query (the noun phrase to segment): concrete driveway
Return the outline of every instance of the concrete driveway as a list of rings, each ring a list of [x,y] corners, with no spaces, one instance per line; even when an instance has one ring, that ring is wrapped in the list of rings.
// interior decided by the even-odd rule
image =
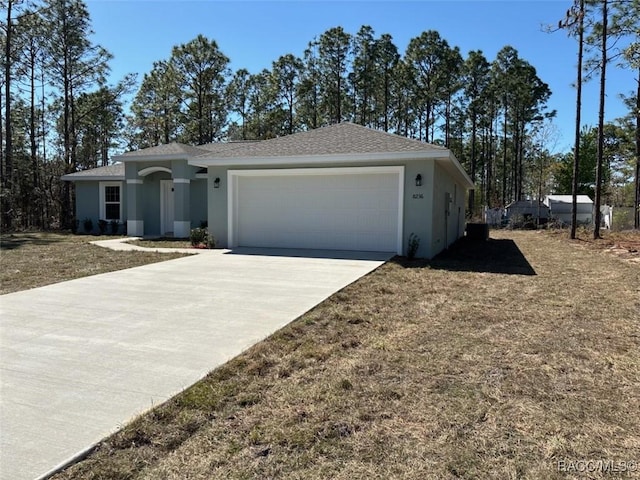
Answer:
[[[166,400],[215,368],[298,317],[340,289],[376,268],[393,255],[381,254],[263,250],[240,250],[232,252],[218,250],[207,253],[126,270],[99,275],[6,295],[0,297],[0,479],[32,479],[45,474],[114,431],[140,413]]]

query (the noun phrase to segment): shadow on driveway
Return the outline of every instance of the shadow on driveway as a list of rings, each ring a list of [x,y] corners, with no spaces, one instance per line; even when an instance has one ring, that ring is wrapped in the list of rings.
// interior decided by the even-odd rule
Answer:
[[[395,255],[394,253],[382,252],[353,251],[331,250],[299,249],[273,248],[245,247],[238,247],[224,253],[227,255],[250,255],[282,257],[303,258],[335,259],[346,260],[358,260],[387,261]]]
[[[463,237],[455,243],[447,250],[439,254],[430,261],[423,261],[417,260],[411,261],[398,257],[397,262],[407,268],[417,268],[424,267],[441,270],[469,272],[521,275],[536,275],[535,271],[514,241],[509,239],[490,239],[486,241],[476,241]]]

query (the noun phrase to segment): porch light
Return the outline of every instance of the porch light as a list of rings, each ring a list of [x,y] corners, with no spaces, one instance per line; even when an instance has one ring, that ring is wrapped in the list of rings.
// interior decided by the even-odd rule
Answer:
[[[214,181],[214,188],[216,188],[216,189],[220,187],[220,178],[218,177],[216,177]]]
[[[421,174],[417,174],[416,178],[415,179],[415,185],[418,187],[422,186],[422,178]]]

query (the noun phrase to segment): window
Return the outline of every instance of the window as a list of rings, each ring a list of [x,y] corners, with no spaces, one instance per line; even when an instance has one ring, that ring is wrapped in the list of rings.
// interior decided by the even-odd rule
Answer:
[[[122,207],[121,194],[122,196],[121,182],[100,182],[100,218],[109,221],[113,220],[120,221],[122,217]]]

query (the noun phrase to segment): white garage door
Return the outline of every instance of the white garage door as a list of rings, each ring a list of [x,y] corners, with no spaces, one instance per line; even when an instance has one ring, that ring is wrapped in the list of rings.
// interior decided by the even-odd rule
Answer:
[[[230,171],[230,246],[350,250],[396,252],[400,251],[402,210],[401,199],[403,167],[364,167],[356,168],[267,170],[259,171]]]

